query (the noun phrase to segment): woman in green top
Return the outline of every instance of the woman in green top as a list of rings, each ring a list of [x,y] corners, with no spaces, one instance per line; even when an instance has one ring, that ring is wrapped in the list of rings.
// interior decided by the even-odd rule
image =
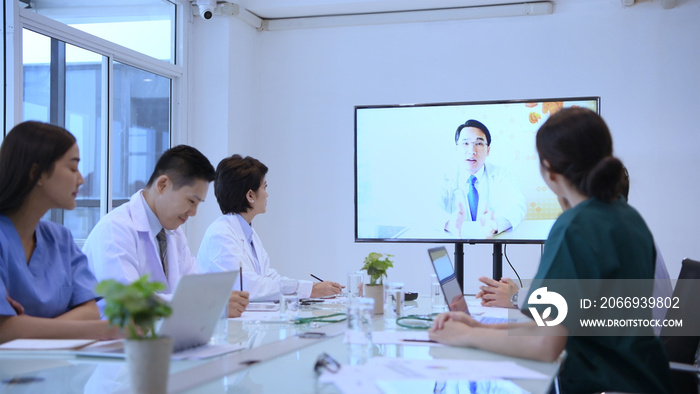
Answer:
[[[531,288],[532,292],[558,279],[654,279],[655,250],[652,235],[640,215],[621,196],[620,181],[624,166],[613,154],[611,135],[603,119],[592,111],[581,108],[566,108],[552,115],[538,131],[536,140],[542,176],[549,187],[557,196],[564,210],[553,226],[545,245],[539,268]],[[567,356],[560,373],[561,388],[565,392],[592,392],[611,391],[668,393],[671,389],[668,361],[661,341],[650,332],[648,336],[574,336],[579,320],[572,316],[553,326],[539,327],[533,322],[520,324],[482,325],[464,313],[450,312],[439,315],[430,331],[430,338],[445,344],[474,347],[508,355],[551,362],[557,360],[565,348]],[[582,287],[575,284],[566,289],[566,300],[578,302]]]

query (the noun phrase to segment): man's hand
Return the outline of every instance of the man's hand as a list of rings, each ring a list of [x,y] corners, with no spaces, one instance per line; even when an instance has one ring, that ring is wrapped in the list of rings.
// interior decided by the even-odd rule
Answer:
[[[510,302],[511,297],[519,290],[518,286],[511,278],[502,278],[500,282],[483,276],[479,278],[480,282],[484,283],[484,286],[480,286],[480,291],[476,294],[476,298],[480,298],[483,306],[514,308],[516,307]]]
[[[498,225],[495,219],[495,215],[494,211],[490,209],[487,204],[486,208],[480,217],[480,224],[484,234],[485,238],[491,238],[498,233]]]
[[[230,295],[228,303],[228,317],[233,318],[240,317],[245,310],[249,302],[249,293],[246,291],[233,291]]]
[[[459,237],[461,238],[461,232],[464,221],[465,221],[466,213],[464,206],[460,201],[458,204],[459,208],[457,212],[454,212],[448,221],[445,225],[445,230],[452,232],[452,230],[456,230]]]
[[[337,295],[341,293],[344,286],[341,285],[335,282],[327,281],[322,282],[313,284],[312,291],[310,297],[313,298],[323,297]]]

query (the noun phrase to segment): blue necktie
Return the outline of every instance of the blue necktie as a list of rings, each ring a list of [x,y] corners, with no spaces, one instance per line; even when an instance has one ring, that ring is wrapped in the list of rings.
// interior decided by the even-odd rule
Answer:
[[[468,180],[469,186],[468,199],[471,216],[472,221],[476,221],[477,212],[478,206],[478,201],[479,199],[478,192],[475,185],[477,178],[472,174]]]

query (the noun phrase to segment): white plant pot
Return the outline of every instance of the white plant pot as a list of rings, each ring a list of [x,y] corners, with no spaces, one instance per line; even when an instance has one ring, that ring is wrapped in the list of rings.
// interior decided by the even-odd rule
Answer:
[[[365,284],[364,289],[364,297],[366,297],[374,299],[374,313],[375,315],[379,314],[383,314],[383,285],[371,285]]]
[[[168,337],[162,337],[153,339],[127,340],[125,342],[126,359],[130,382],[131,392],[141,394],[165,394],[167,391],[167,386],[169,375],[170,360],[172,352],[172,339]]]

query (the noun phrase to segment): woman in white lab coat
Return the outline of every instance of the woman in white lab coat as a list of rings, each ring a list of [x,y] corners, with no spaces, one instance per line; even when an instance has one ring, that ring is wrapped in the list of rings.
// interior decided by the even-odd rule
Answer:
[[[217,167],[215,182],[215,194],[223,215],[214,221],[205,232],[198,254],[197,263],[200,272],[217,272],[240,269],[243,275],[243,289],[249,292],[251,301],[265,301],[278,300],[280,293],[280,279],[287,279],[270,266],[270,259],[252,225],[254,217],[265,212],[268,194],[266,190],[267,184],[265,177],[268,170],[266,166],[252,157],[244,157],[236,154],[221,161]],[[303,280],[299,280],[289,286],[296,286],[300,298],[328,296],[338,294],[342,291],[342,286],[337,283],[326,281],[318,283]]]

